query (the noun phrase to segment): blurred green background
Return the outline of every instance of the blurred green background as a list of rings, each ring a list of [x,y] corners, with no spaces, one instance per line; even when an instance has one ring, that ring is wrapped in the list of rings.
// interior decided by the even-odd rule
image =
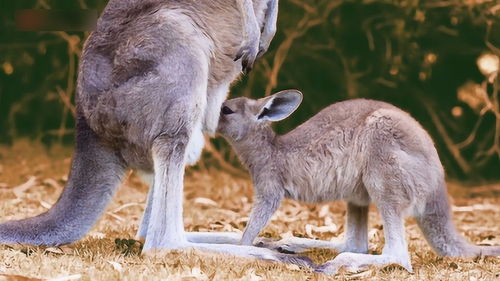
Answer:
[[[435,141],[448,176],[466,182],[497,182],[500,178],[500,115],[498,93],[498,59],[500,55],[500,0],[490,0],[393,1],[385,0],[280,0],[278,31],[269,51],[256,65],[253,71],[234,86],[231,95],[261,97],[283,89],[292,88],[300,89],[305,97],[302,106],[288,119],[275,125],[279,132],[286,132],[331,103],[352,98],[371,98],[391,102],[412,114],[430,133]],[[80,52],[88,32],[17,32],[13,15],[17,9],[94,9],[101,12],[107,1],[99,0],[25,0],[21,1],[1,1],[0,7],[0,143],[9,144],[20,138],[29,138],[50,145],[56,143],[72,144],[75,83]],[[218,139],[214,144],[219,148],[225,144]]]

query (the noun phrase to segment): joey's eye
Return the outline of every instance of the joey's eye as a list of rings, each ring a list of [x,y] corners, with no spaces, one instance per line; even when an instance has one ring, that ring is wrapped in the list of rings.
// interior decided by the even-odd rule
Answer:
[[[223,114],[228,115],[233,113],[235,112],[228,107],[227,106],[223,106],[222,111]]]

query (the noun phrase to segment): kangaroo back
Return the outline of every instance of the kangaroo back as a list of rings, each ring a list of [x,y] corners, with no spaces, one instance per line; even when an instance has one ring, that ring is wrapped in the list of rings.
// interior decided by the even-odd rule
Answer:
[[[55,205],[47,212],[37,216],[17,221],[13,221],[0,224],[0,243],[25,243],[35,245],[59,245],[74,242],[83,236],[92,226],[102,213],[122,178],[125,169],[121,159],[110,149],[101,144],[94,133],[88,126],[81,114],[77,121],[76,148],[67,185]]]
[[[437,253],[446,256],[452,256],[473,257],[481,255],[500,255],[500,246],[486,247],[473,245],[466,241],[464,237],[458,233],[453,223],[443,170],[436,150],[430,136],[416,120],[408,114],[398,109],[384,109],[373,112],[370,117],[376,126],[378,134],[385,132],[392,137],[397,145],[394,152],[395,155],[402,155],[395,158],[405,160],[399,163],[398,167],[404,171],[401,184],[405,191],[400,198],[404,198],[404,193],[409,194],[415,205],[413,212],[418,224],[427,240]],[[385,118],[394,122],[387,121],[387,129],[381,121]],[[377,149],[381,150],[382,145],[377,142]],[[420,168],[425,166],[428,170],[424,171]]]

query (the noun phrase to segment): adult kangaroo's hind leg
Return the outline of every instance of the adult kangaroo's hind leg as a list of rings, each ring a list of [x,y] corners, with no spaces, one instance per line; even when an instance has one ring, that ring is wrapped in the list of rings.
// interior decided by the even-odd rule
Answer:
[[[76,147],[68,182],[59,199],[49,211],[34,217],[0,224],[0,243],[25,243],[35,245],[59,245],[73,242],[81,238],[93,225],[102,213],[112,196],[124,173],[125,165],[115,151],[103,145],[95,134],[88,126],[85,119],[80,115],[77,120]]]
[[[183,182],[186,145],[189,141],[190,133],[188,133],[187,128],[182,128],[173,136],[166,135],[158,137],[154,142],[152,150],[155,174],[151,200],[150,210],[146,210],[149,214],[149,220],[147,226],[147,232],[144,250],[159,249],[177,249],[187,247],[187,240],[184,232],[183,217]]]
[[[154,179],[152,174],[139,173],[140,176],[143,181],[148,184],[149,190],[147,195],[145,208],[144,213],[142,217],[136,237],[138,239],[145,239],[147,232],[151,211],[151,207],[153,199],[154,189]]]

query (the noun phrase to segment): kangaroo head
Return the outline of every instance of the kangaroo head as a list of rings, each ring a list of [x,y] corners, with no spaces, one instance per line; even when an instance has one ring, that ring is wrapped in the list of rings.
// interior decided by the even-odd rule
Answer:
[[[218,132],[224,137],[230,141],[235,142],[241,141],[247,137],[249,132],[255,134],[270,126],[270,122],[283,120],[296,110],[302,100],[302,93],[296,90],[285,90],[270,96],[256,100],[243,97],[228,100],[223,103],[218,128]]]

